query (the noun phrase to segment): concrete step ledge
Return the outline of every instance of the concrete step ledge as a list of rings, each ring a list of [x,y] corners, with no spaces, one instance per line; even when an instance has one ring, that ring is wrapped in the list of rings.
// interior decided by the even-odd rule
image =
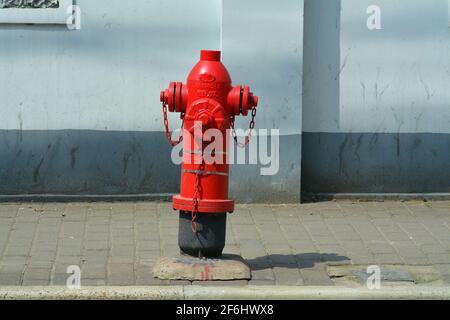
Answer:
[[[389,299],[395,300],[400,299],[439,299],[450,300],[450,287],[432,287],[412,286],[385,288],[378,290],[370,290],[366,288],[347,288],[331,286],[323,286],[319,287],[309,286],[298,287],[290,286],[255,286],[233,287],[193,286],[133,286],[111,287],[84,287],[79,290],[70,290],[65,287],[0,287],[0,300],[108,300],[112,299],[137,300],[249,300],[264,300],[268,299],[279,300],[358,300]]]
[[[0,287],[0,300],[117,300],[179,300],[184,298],[184,293],[183,286],[125,286],[95,287],[83,287],[80,289],[69,289],[64,286],[53,287],[51,286],[46,287],[42,286],[36,287],[31,286],[9,287]]]

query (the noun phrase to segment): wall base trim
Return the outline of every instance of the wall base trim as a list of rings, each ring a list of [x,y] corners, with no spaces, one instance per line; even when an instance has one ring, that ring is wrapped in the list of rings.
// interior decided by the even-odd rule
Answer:
[[[174,194],[166,193],[157,193],[153,194],[130,194],[108,195],[70,195],[48,194],[17,195],[0,195],[0,202],[98,202],[103,202],[148,201],[170,201]]]
[[[0,195],[0,202],[115,202],[138,201],[171,201],[173,194],[169,193],[156,193],[154,194],[130,194],[108,195],[70,195],[48,194],[18,195]],[[417,200],[424,201],[441,201],[450,200],[450,193],[302,193],[302,202],[309,202],[333,200],[349,200],[372,201],[386,201],[384,200],[405,201]]]
[[[418,200],[425,201],[429,201],[450,200],[450,193],[302,193],[302,201],[307,202],[315,201],[336,200],[350,200],[373,201],[383,201],[388,200],[405,201]]]

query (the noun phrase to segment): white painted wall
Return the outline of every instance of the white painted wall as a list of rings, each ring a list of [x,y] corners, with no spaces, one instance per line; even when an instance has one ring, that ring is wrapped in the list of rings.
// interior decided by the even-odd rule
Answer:
[[[220,31],[221,5],[220,0],[134,0],[128,3],[121,0],[78,0],[82,15],[82,30],[69,31],[63,26],[50,26],[0,25],[0,129],[46,130],[65,129],[112,130],[129,131],[161,131],[162,127],[159,94],[171,81],[184,81],[190,68],[198,61],[200,49],[220,49]],[[180,119],[172,114],[170,119],[176,127]]]
[[[224,61],[235,83],[249,84],[261,101],[257,122],[259,128],[280,128],[284,134],[299,134],[301,130],[302,24],[303,1],[291,0],[280,2],[271,0],[245,1],[224,0],[225,18],[222,31],[222,0],[135,0],[129,3],[119,0],[78,0],[82,15],[82,30],[69,31],[63,26],[37,25],[27,26],[19,24],[0,25],[0,129],[47,130],[67,129],[137,131],[162,131],[159,92],[171,81],[185,81],[189,71],[197,61],[200,49],[219,49],[223,40]],[[171,115],[170,120],[174,128],[179,124],[179,117]],[[239,127],[248,127],[248,119],[238,119]]]
[[[261,176],[260,165],[236,165],[231,169],[230,190],[232,196],[245,201],[300,201],[302,54],[303,0],[250,0],[246,1],[226,0],[78,0],[82,15],[81,31],[68,31],[65,26],[35,25],[0,25],[0,181],[0,194],[41,194],[52,193],[75,194],[124,194],[177,192],[179,187],[179,169],[170,162],[170,147],[165,139],[159,94],[172,81],[185,81],[189,71],[198,60],[200,49],[222,49],[224,62],[235,84],[248,84],[260,98],[255,128],[281,129],[279,171],[275,176]],[[173,130],[180,125],[179,114],[170,114],[170,125]],[[250,117],[238,117],[237,127],[248,129]]]
[[[303,27],[303,0],[285,0],[281,1],[265,0],[224,0],[223,11],[223,23],[222,44],[224,52],[223,57],[224,62],[229,70],[234,83],[248,84],[253,92],[259,96],[260,102],[256,124],[257,128],[272,128],[279,129],[282,134],[301,134],[302,101]],[[240,117],[237,122],[241,128],[248,129],[248,120]]]
[[[323,9],[315,11],[321,37],[306,46],[305,57],[309,53],[307,72],[305,69],[305,95],[304,132],[377,132],[384,133],[401,132],[412,133],[417,132],[450,133],[450,38],[448,0],[342,0],[340,23],[341,29],[339,35],[334,32],[334,24],[339,14],[338,8],[328,3],[332,1],[316,0],[322,3]],[[381,9],[382,29],[370,31],[366,28],[367,7],[374,4],[379,5]],[[340,64],[338,70],[330,53],[335,38],[326,38],[327,34],[335,37],[340,35]],[[334,103],[336,96],[340,104]],[[331,19],[325,23],[321,19]],[[313,28],[304,32],[314,32]]]
[[[334,0],[305,0],[305,19],[303,65],[303,131],[308,132],[315,132],[328,131],[335,132],[339,126],[339,89],[340,51],[340,1]]]
[[[230,188],[232,195],[250,202],[260,199],[260,201],[275,201],[279,202],[300,201],[302,109],[302,104],[303,22],[303,0],[285,0],[281,1],[267,0],[223,0],[223,25],[222,34],[223,60],[229,70],[234,83],[243,85],[248,84],[253,92],[260,97],[256,120],[256,129],[273,129],[279,129],[280,134],[279,141],[279,171],[274,176],[261,176],[259,165],[238,165],[232,166],[230,178]],[[238,117],[236,127],[246,129],[249,125],[249,117]],[[256,144],[257,139],[253,138],[251,143]],[[257,142],[262,143],[263,138]]]

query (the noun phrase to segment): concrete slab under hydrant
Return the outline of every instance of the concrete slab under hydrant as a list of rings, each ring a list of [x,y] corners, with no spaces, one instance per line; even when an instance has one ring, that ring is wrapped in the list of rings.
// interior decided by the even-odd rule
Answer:
[[[183,255],[175,257],[161,257],[157,262],[153,270],[154,277],[163,280],[188,280],[192,281],[237,280],[251,280],[251,272],[250,267],[246,264],[244,259],[237,255],[223,255],[219,258],[209,259],[201,259]]]

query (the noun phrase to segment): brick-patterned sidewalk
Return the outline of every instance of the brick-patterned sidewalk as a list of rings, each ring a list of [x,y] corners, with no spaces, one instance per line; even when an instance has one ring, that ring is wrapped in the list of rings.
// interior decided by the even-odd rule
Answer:
[[[225,253],[241,254],[252,267],[253,279],[248,283],[256,285],[334,285],[326,270],[326,266],[351,264],[362,265],[429,265],[437,268],[444,283],[450,284],[450,202],[369,202],[334,201],[310,204],[294,205],[240,205],[234,214],[229,216]],[[146,202],[128,203],[96,203],[0,204],[0,286],[11,285],[64,285],[68,276],[66,272],[69,265],[80,265],[82,272],[82,285],[157,285],[190,284],[185,281],[160,281],[152,278],[151,269],[160,255],[176,255],[179,251],[177,244],[178,218],[169,203]],[[225,285],[246,285],[248,281],[234,281]]]

